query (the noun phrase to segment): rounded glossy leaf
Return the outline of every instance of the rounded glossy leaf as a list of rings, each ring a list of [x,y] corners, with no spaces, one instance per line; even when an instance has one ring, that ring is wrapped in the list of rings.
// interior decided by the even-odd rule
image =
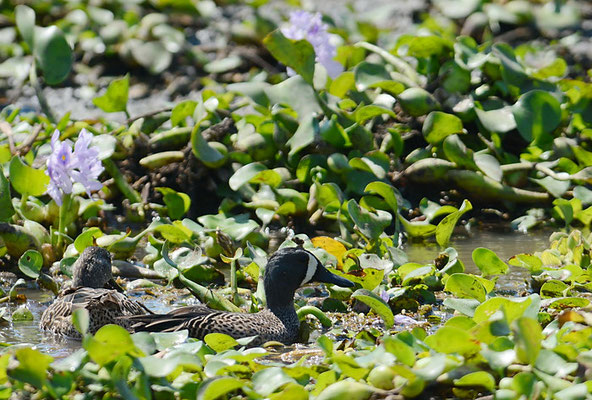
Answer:
[[[485,371],[477,371],[463,376],[462,378],[454,380],[454,385],[458,387],[480,387],[484,388],[489,391],[493,391],[495,388],[495,380],[493,376],[489,373]]]
[[[228,335],[220,333],[210,333],[204,337],[205,343],[216,352],[221,352],[232,348],[238,345],[238,343],[235,339]]]
[[[428,92],[424,89],[415,87],[404,90],[397,98],[399,103],[405,112],[415,117],[424,115],[440,107],[439,106],[437,100]]]
[[[93,240],[104,235],[100,228],[96,227],[91,227],[86,230],[77,237],[74,242],[74,246],[79,253],[81,253],[88,247],[93,246]]]
[[[508,270],[508,265],[504,262],[492,251],[486,248],[478,248],[473,251],[472,256],[473,261],[480,270],[484,276],[505,274]]]
[[[109,324],[104,326],[98,330],[94,336],[90,336],[84,339],[83,346],[87,351],[91,359],[101,366],[117,359],[121,356],[128,353],[136,353],[136,349],[129,333],[121,326]]]
[[[33,321],[34,319],[32,312],[28,309],[26,305],[21,305],[12,313],[12,317],[11,318],[13,322],[29,321]]]
[[[380,82],[387,81],[391,80],[391,76],[383,65],[366,62],[365,61],[358,64],[354,71],[355,85],[358,91],[363,91],[375,84]]]
[[[512,109],[513,114],[516,121],[517,127],[522,137],[528,142],[532,142],[536,144],[546,144],[552,141],[551,133],[556,129],[561,121],[561,110],[559,101],[549,93],[541,90],[533,90],[521,96]]]
[[[500,165],[499,161],[493,156],[488,154],[475,154],[474,159],[475,163],[482,172],[489,177],[498,182],[501,182],[503,175]]]
[[[516,320],[512,323],[512,330],[514,335],[515,349],[519,360],[524,363],[534,365],[541,348],[541,342],[543,338],[541,327],[537,321],[531,318],[523,317]]]
[[[445,285],[445,290],[460,298],[469,299],[475,299],[481,302],[485,301],[486,297],[486,290],[482,283],[475,277],[471,275],[462,273],[457,273],[450,276]]]
[[[13,187],[16,191],[23,195],[39,196],[45,193],[50,180],[49,176],[44,171],[33,168],[27,165],[17,156],[14,156],[10,162],[9,171],[10,180]]]
[[[34,43],[35,17],[35,11],[31,8],[25,5],[20,4],[15,7],[15,17],[17,26],[20,33],[30,49],[33,49]]]
[[[348,380],[343,380],[330,385],[321,392],[316,398],[316,400],[341,400],[345,399],[352,400],[365,400],[369,398],[375,390],[372,387],[362,383]]]
[[[398,206],[397,195],[394,187],[386,183],[377,181],[369,184],[365,187],[364,192],[366,193],[377,194],[381,196],[386,202],[389,206],[395,215],[398,211]]]
[[[201,400],[216,400],[229,393],[239,389],[243,387],[244,383],[237,378],[231,377],[222,377],[218,378],[215,378],[211,380],[204,383],[200,388],[197,398]]]
[[[278,389],[286,384],[295,382],[293,378],[291,377],[279,367],[273,367],[264,369],[257,372],[252,376],[252,380],[255,391],[262,396],[267,397]]]
[[[379,296],[373,292],[365,289],[358,289],[353,293],[351,297],[356,299],[362,302],[368,306],[377,314],[382,318],[384,322],[387,329],[393,326],[394,322],[394,316],[391,310],[389,305]]]
[[[27,250],[19,259],[18,264],[20,269],[22,273],[31,278],[35,279],[39,276],[39,272],[40,272],[43,265],[43,258],[42,254],[35,250]]]
[[[231,189],[236,191],[242,186],[247,183],[261,172],[267,170],[267,167],[261,163],[255,162],[256,163],[251,163],[241,167],[230,177],[229,181],[229,185]]]
[[[476,341],[472,340],[469,331],[457,327],[449,326],[445,326],[438,329],[435,334],[428,336],[425,340],[426,343],[435,350],[447,354],[453,353],[466,354],[478,352],[480,348],[479,344]]]
[[[52,85],[61,83],[68,75],[72,66],[72,50],[66,39],[64,34],[57,26],[53,25],[45,28],[35,28],[34,53],[39,66],[42,71],[46,83]]]
[[[431,144],[438,145],[449,135],[461,133],[463,132],[463,125],[461,119],[454,115],[438,111],[432,111],[427,117],[422,128],[422,132],[427,142]]]

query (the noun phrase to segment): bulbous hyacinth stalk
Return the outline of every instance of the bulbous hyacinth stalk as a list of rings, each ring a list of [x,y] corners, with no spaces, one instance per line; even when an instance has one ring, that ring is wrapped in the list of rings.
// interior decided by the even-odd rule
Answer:
[[[50,182],[47,188],[47,192],[55,201],[58,205],[62,206],[62,198],[64,194],[71,194],[73,189],[73,184],[77,182],[82,184],[90,198],[92,191],[100,190],[103,185],[98,179],[98,177],[104,169],[99,158],[99,152],[97,148],[90,146],[93,135],[85,129],[82,129],[77,140],[74,145],[74,150],[72,150],[72,144],[71,140],[59,141],[60,132],[57,130],[53,133],[51,141],[51,154],[47,161],[47,173],[50,178]]]
[[[336,48],[330,41],[330,36],[327,30],[329,26],[321,21],[321,13],[310,13],[306,11],[298,10],[290,13],[289,26],[281,29],[282,34],[286,37],[293,40],[300,40],[305,39],[313,46],[316,56],[316,61],[325,67],[328,73],[331,78],[336,78],[344,69],[342,65],[333,59],[337,53]],[[294,74],[294,70],[288,69],[289,74]]]

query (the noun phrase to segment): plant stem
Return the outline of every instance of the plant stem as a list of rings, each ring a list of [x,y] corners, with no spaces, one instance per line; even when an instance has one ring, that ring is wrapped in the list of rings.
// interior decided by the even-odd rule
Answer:
[[[238,296],[237,283],[236,264],[237,260],[233,258],[230,265],[231,283],[232,300],[235,305],[238,305]]]
[[[62,204],[59,209],[58,230],[58,235],[57,242],[56,246],[59,252],[63,253],[62,242],[63,238],[65,234],[65,228],[66,216],[68,211],[70,207],[71,199],[71,195],[65,193],[62,199]]]
[[[56,123],[56,119],[49,105],[45,96],[37,75],[35,61],[33,61],[30,67],[29,80],[34,89],[40,105],[41,109],[50,121],[50,122],[54,124]]]

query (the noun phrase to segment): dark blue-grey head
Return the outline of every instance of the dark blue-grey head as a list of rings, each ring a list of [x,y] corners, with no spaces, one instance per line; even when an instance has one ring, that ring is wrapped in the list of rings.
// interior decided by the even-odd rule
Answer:
[[[354,283],[344,278],[338,276],[332,273],[324,267],[320,261],[310,252],[299,247],[288,247],[276,251],[269,259],[265,269],[264,282],[264,286],[268,305],[271,309],[274,305],[284,306],[288,305],[293,307],[293,299],[295,291],[298,287],[310,282],[318,282],[329,283],[344,287],[353,287]]]
[[[73,265],[72,287],[78,287],[101,288],[108,287],[113,288],[113,279],[111,267],[111,256],[108,251],[100,247],[92,246],[86,248]]]

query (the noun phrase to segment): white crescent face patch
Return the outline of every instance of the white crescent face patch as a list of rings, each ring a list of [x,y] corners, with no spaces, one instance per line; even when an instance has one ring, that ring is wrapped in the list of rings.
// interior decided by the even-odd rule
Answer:
[[[309,259],[308,261],[306,274],[301,284],[302,285],[303,285],[309,282],[312,278],[316,272],[317,268],[318,261],[317,260],[313,255],[309,254],[308,255]]]

